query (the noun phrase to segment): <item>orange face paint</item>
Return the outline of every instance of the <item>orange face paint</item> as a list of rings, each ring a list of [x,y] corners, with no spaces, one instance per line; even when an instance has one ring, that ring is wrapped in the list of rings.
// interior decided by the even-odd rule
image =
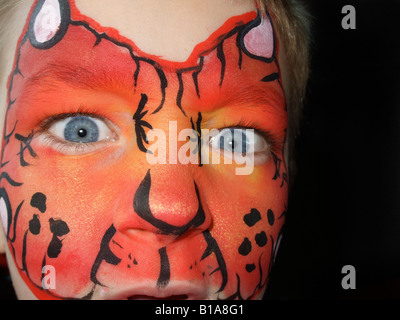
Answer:
[[[119,35],[117,30],[105,28],[79,12],[71,0],[37,0],[33,7],[18,45],[14,67],[8,83],[8,105],[3,140],[0,198],[0,213],[9,248],[21,276],[38,299],[87,299],[94,298],[117,299],[149,297],[243,299],[260,298],[267,283],[286,209],[287,179],[283,150],[287,124],[285,101],[277,58],[277,44],[269,14],[258,11],[231,18],[204,42],[197,45],[186,62],[166,61],[141,51],[132,41]],[[234,165],[150,164],[146,162],[146,153],[150,144],[146,137],[148,130],[159,128],[168,132],[168,121],[176,121],[179,129],[192,128],[199,133],[198,149],[206,142],[201,135],[201,128],[249,127],[264,135],[269,145],[268,160],[257,166],[250,176],[235,176]],[[66,119],[79,117],[104,122],[110,131],[105,140],[94,143],[67,143],[59,138],[49,138],[49,131],[55,130],[54,124]],[[55,288],[43,286],[43,266],[52,266],[56,272]],[[76,133],[86,138],[87,126]]]

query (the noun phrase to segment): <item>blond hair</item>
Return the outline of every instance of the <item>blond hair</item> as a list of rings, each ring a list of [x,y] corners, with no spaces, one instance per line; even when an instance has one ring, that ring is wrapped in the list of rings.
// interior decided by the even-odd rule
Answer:
[[[17,12],[18,5],[23,1],[19,0],[0,0],[0,62],[1,60],[0,67],[0,77],[4,77],[4,67],[5,69],[4,57],[7,56],[6,52],[11,49],[5,44],[9,43],[9,37],[15,34],[13,28],[15,24],[11,22],[15,19]]]
[[[260,4],[265,6],[268,10],[275,22],[274,25],[279,36],[281,45],[284,49],[284,53],[288,79],[286,91],[288,114],[288,128],[287,137],[289,145],[289,169],[292,181],[296,170],[294,151],[294,146],[296,138],[300,131],[300,125],[302,117],[304,101],[309,78],[310,42],[311,29],[310,24],[311,19],[303,4],[297,0],[257,0]]]

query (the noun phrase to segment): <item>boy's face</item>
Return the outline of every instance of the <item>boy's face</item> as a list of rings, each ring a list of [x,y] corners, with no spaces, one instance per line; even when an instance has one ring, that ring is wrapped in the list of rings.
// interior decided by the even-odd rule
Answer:
[[[29,297],[30,292],[40,299],[61,298],[104,299],[169,298],[210,299],[250,299],[261,298],[269,278],[269,273],[279,242],[287,205],[287,174],[284,150],[287,125],[287,113],[278,56],[278,42],[268,13],[258,9],[252,1],[203,0],[187,1],[114,1],[93,1],[41,0],[35,2],[19,40],[7,88],[6,112],[1,161],[0,214],[17,293],[20,298]],[[252,160],[255,167],[246,174],[237,174],[242,164],[226,161],[223,151]],[[165,146],[166,161],[150,162],[149,155],[162,156],[162,148],[153,148]],[[190,129],[195,135],[176,141],[183,129]],[[157,130],[166,133],[152,141],[146,135]],[[208,134],[206,130],[218,129],[217,134]],[[188,157],[199,161],[186,163]],[[206,160],[204,148],[210,150]]]

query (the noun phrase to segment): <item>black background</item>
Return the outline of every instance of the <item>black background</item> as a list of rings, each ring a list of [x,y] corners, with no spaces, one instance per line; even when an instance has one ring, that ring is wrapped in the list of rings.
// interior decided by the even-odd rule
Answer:
[[[265,299],[389,298],[400,297],[400,168],[400,91],[399,62],[400,58],[398,24],[400,1],[368,1],[304,0],[313,17],[312,70],[301,134],[297,142],[298,175],[291,195],[285,233],[271,277]],[[353,265],[356,269],[356,290],[343,290],[341,286],[341,270],[344,265]],[[342,7],[349,4],[356,8],[356,30],[345,30],[341,28]],[[13,297],[8,280],[2,274],[0,285],[0,298]]]
[[[400,78],[399,21],[400,1],[359,1],[305,0],[306,5],[313,17],[312,69],[301,134],[297,143],[298,175],[291,198],[284,237],[271,278],[266,298],[285,299],[400,298],[400,292]],[[356,270],[356,290],[343,290],[341,269],[345,265],[353,265]],[[344,30],[340,24],[344,16],[341,12],[344,5],[353,5],[356,10],[356,30]]]

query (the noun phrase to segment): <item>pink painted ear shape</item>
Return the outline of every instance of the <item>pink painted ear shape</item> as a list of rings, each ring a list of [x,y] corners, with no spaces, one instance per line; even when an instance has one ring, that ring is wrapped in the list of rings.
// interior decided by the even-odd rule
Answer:
[[[274,38],[274,32],[270,18],[265,14],[261,14],[256,20],[258,24],[254,26],[244,35],[243,39],[243,43],[246,49],[250,54],[263,59],[269,59],[273,58],[274,54],[274,47],[275,43]]]
[[[58,0],[45,0],[42,7],[38,13],[34,22],[33,29],[34,35],[38,43],[43,43],[47,42],[53,38],[57,33],[60,27],[61,23],[61,11],[60,4]]]
[[[28,36],[31,43],[35,48],[44,49],[48,49],[55,45],[63,38],[67,31],[70,23],[70,8],[68,0],[38,0],[36,4],[31,17],[30,20],[28,32]]]

